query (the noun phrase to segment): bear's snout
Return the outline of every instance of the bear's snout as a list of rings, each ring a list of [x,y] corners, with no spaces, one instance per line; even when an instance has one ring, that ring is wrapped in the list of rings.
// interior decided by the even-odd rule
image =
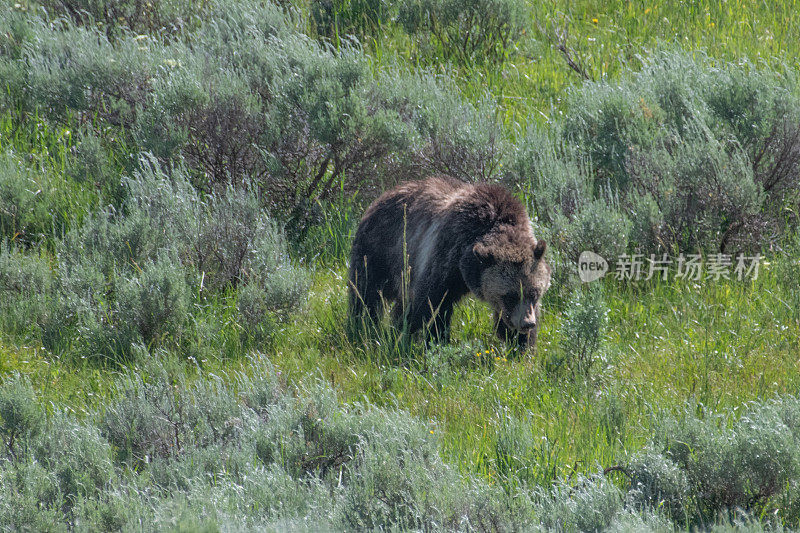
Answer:
[[[522,320],[519,326],[519,330],[524,333],[529,331],[533,329],[536,325],[535,315],[530,317],[527,317]]]
[[[537,324],[535,303],[521,302],[510,315],[508,321],[511,328],[523,333],[529,332],[535,328]]]

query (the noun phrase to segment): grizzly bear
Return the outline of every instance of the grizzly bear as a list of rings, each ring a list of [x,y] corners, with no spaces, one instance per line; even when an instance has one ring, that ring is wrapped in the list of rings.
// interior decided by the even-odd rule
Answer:
[[[359,224],[352,247],[349,275],[349,302],[351,318],[367,317],[378,321],[384,304],[395,304],[392,313],[397,326],[405,325],[410,334],[424,327],[429,339],[444,342],[449,341],[449,327],[454,305],[469,292],[490,304],[494,311],[495,332],[500,338],[531,348],[535,345],[539,325],[540,299],[550,284],[550,269],[543,257],[547,243],[534,237],[529,218],[522,203],[501,186],[490,184],[470,184],[445,176],[434,176],[421,181],[406,182],[383,194],[368,208]]]

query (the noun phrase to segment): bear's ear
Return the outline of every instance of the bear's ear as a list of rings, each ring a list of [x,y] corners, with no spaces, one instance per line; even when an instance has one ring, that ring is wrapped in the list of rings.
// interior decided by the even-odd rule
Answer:
[[[539,261],[543,256],[545,252],[547,246],[545,240],[538,240],[534,248],[533,255],[535,261]]]
[[[477,258],[483,263],[489,262],[493,262],[493,254],[491,248],[484,243],[480,242],[472,246],[472,251]]]

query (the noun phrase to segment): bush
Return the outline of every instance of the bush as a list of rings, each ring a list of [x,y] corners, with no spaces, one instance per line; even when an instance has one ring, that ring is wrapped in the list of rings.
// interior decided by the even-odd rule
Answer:
[[[141,211],[133,212],[126,216],[113,208],[107,211],[101,211],[87,218],[81,226],[69,231],[62,241],[58,242],[56,251],[63,288],[80,294],[93,289],[86,284],[93,276],[85,272],[94,271],[105,279],[95,290],[99,292],[110,288],[118,271],[122,273],[135,272],[138,265],[157,258],[159,251],[167,244],[169,236],[165,235],[166,229],[157,228],[154,232],[149,217]],[[77,287],[70,287],[74,282],[83,285],[83,291],[79,291]]]
[[[8,528],[76,529],[93,527],[112,529],[215,526],[234,529],[353,528],[457,530],[670,531],[677,527],[723,528],[797,523],[797,479],[800,474],[800,456],[795,445],[800,429],[800,400],[791,396],[749,405],[741,415],[705,413],[700,419],[691,405],[683,417],[661,419],[651,442],[619,468],[630,482],[619,487],[606,475],[579,475],[558,482],[551,467],[540,462],[543,452],[520,419],[508,417],[499,432],[495,450],[501,483],[488,483],[482,477],[461,475],[440,458],[436,428],[398,409],[342,404],[329,386],[319,382],[303,387],[290,387],[268,361],[251,359],[252,375],[237,374],[223,378],[208,376],[187,383],[185,365],[170,359],[131,370],[117,380],[116,388],[104,407],[89,407],[79,421],[71,411],[43,415],[27,380],[16,375],[0,386],[0,413],[5,441],[12,426],[20,437],[0,463],[0,526]],[[30,416],[8,416],[5,404],[24,405]]]
[[[40,250],[26,253],[6,242],[0,242],[0,312],[0,328],[5,334],[28,333],[34,331],[45,322],[51,311],[51,301],[53,297],[54,279],[49,262]]]
[[[632,500],[641,504],[661,507],[676,520],[698,525],[708,525],[721,516],[731,516],[739,510],[764,516],[768,513],[785,514],[784,520],[796,521],[796,505],[791,503],[793,481],[800,471],[800,456],[795,445],[800,427],[796,424],[797,398],[787,397],[780,400],[751,405],[737,421],[725,415],[707,415],[703,420],[688,414],[680,419],[668,418],[661,423],[651,446],[636,456],[629,464]]]
[[[60,496],[63,500],[62,509],[67,513],[71,511],[78,500],[95,496],[105,489],[112,481],[114,473],[111,457],[111,449],[107,441],[102,438],[96,427],[79,423],[65,413],[58,413],[48,419],[45,430],[33,445],[35,458],[50,471],[55,473]]]
[[[456,61],[465,66],[484,62],[501,65],[506,58],[514,53],[518,42],[529,30],[532,21],[524,3],[514,0],[474,0],[467,2],[451,0],[405,0],[400,2],[398,21],[409,34],[416,37],[419,47],[429,54]]]
[[[539,485],[545,485],[553,481],[555,473],[549,470],[548,465],[537,464],[540,457],[544,456],[532,433],[529,425],[513,416],[507,416],[498,432],[495,448],[495,452],[498,473],[502,476],[508,487],[512,487],[519,482],[532,486]]]
[[[32,218],[32,212],[36,206],[36,190],[32,181],[23,170],[20,164],[5,153],[0,161],[0,214],[0,234],[4,239],[31,238],[25,236],[32,231],[28,221]]]
[[[199,19],[206,14],[212,2],[205,0],[198,2],[183,0],[155,0],[147,2],[140,0],[125,0],[121,1],[103,0],[40,0],[39,2],[47,11],[51,17],[68,17],[77,24],[102,27],[108,37],[115,37],[127,29],[136,33],[162,34],[166,36],[179,34],[197,25]]]
[[[494,103],[488,97],[475,106],[464,103],[453,81],[440,81],[433,75],[398,74],[399,66],[373,74],[365,56],[354,44],[341,46],[336,52],[298,32],[292,12],[258,2],[243,2],[230,10],[221,3],[190,37],[167,43],[151,37],[121,32],[111,40],[90,27],[78,27],[66,20],[50,23],[31,15],[25,19],[26,31],[13,33],[11,20],[3,20],[14,40],[3,45],[20,50],[18,61],[0,60],[1,69],[9,74],[9,94],[21,114],[37,112],[53,120],[68,114],[83,122],[93,121],[118,127],[124,140],[156,155],[163,164],[184,158],[193,184],[204,191],[222,195],[228,185],[251,184],[272,209],[290,218],[292,235],[303,236],[309,223],[314,222],[317,203],[329,199],[336,190],[351,193],[364,188],[369,196],[384,187],[383,176],[394,176],[392,169],[404,169],[397,177],[414,177],[433,171],[445,171],[463,179],[496,178],[503,149]]]
[[[454,487],[459,481],[455,473],[442,463],[437,451],[435,441],[430,435],[427,425],[412,419],[404,413],[374,413],[370,420],[375,426],[365,428],[368,433],[362,434],[359,444],[358,455],[349,480],[349,489],[346,493],[341,512],[342,527],[349,529],[412,528],[423,529],[431,527],[435,524],[444,524],[458,517],[448,516],[452,503],[447,499],[453,497]]]
[[[136,252],[135,261],[155,260],[161,250],[169,250],[178,254],[180,261],[188,265],[196,265],[199,244],[201,221],[207,217],[207,202],[203,201],[189,181],[188,172],[183,166],[170,167],[160,165],[151,154],[141,154],[139,161],[139,168],[132,175],[122,179],[125,195],[122,212],[129,219],[143,219],[152,226],[145,237],[152,239],[152,244],[142,248],[141,252],[131,247],[131,252]]]
[[[295,477],[311,475],[322,477],[332,472],[339,474],[342,468],[353,459],[358,438],[357,418],[340,409],[332,391],[318,384],[313,393],[307,395],[299,401],[268,406],[259,409],[261,416],[271,422],[260,429],[256,442],[256,454],[265,465],[278,464]]]
[[[125,190],[120,180],[120,169],[130,162],[126,160],[128,153],[117,154],[105,144],[104,139],[89,127],[76,131],[75,138],[75,143],[71,148],[71,156],[68,160],[65,175],[85,188],[99,190],[111,205],[120,205],[124,199]]]
[[[558,366],[565,365],[572,375],[581,375],[586,376],[597,362],[602,360],[601,349],[605,327],[607,322],[607,311],[602,294],[602,288],[598,285],[593,285],[589,287],[579,287],[575,292],[565,312],[565,316],[561,326],[561,347],[563,351],[563,360],[555,362]]]
[[[391,155],[404,152],[409,146],[409,128],[396,110],[382,106],[379,99],[380,88],[370,79],[365,58],[354,49],[346,49],[334,58],[317,46],[303,45],[302,41],[296,39],[285,44],[292,46],[285,52],[290,62],[297,64],[293,74],[277,89],[287,96],[273,109],[277,138],[270,151],[280,170],[270,185],[276,202],[286,202],[301,230],[309,215],[309,210],[317,201],[328,199],[335,189],[344,186],[351,192],[381,175],[377,172]]]
[[[207,216],[199,222],[200,226],[196,260],[198,269],[208,275],[208,286],[219,288],[236,285],[251,279],[257,282],[265,282],[271,273],[280,275],[279,268],[289,263],[282,234],[272,219],[262,212],[258,198],[251,192],[230,188],[222,194],[211,198]]]
[[[150,220],[140,211],[127,217],[109,210],[88,219],[83,226],[69,232],[58,248],[59,271],[58,286],[58,310],[51,315],[49,323],[45,324],[44,344],[50,349],[61,350],[70,342],[77,342],[77,351],[98,360],[122,361],[129,358],[134,345],[158,340],[165,331],[177,332],[176,327],[186,319],[187,301],[185,275],[179,263],[172,262],[166,254],[159,258],[160,241],[165,237],[153,231]],[[169,289],[168,293],[158,294],[151,291]],[[159,319],[169,320],[164,324],[156,324]]]
[[[237,388],[241,390],[241,397],[244,404],[262,417],[267,417],[270,409],[283,403],[287,396],[287,385],[282,379],[281,372],[275,368],[271,362],[259,354],[255,354],[250,358],[253,365],[253,375],[240,375]]]
[[[645,448],[634,457],[627,467],[630,478],[630,491],[628,497],[633,506],[638,509],[645,508],[660,509],[679,522],[686,522],[687,505],[691,497],[690,487],[685,471],[681,470],[674,462],[666,458],[659,452],[650,448]]]
[[[125,360],[131,358],[134,345],[162,346],[181,343],[187,332],[192,334],[190,316],[194,311],[193,303],[208,290],[219,292],[243,283],[240,311],[253,331],[268,323],[276,312],[295,308],[304,299],[308,286],[308,276],[305,270],[292,264],[286,251],[287,245],[279,226],[262,211],[257,195],[246,190],[230,188],[203,200],[190,184],[182,167],[174,167],[170,177],[151,157],[143,156],[140,169],[133,177],[122,180],[128,195],[120,209],[110,208],[87,218],[82,226],[72,229],[57,246],[59,270],[55,294],[56,310],[49,314],[43,326],[43,342],[49,349],[61,351],[71,344],[81,353],[96,359]]]
[[[732,244],[751,247],[755,243],[760,243],[765,223],[762,219],[763,192],[756,182],[751,165],[739,146],[717,141],[704,126],[689,118],[684,126],[683,141],[678,146],[667,149],[653,147],[646,153],[631,151],[626,162],[628,175],[643,207],[635,218],[638,226],[634,231],[645,240],[643,244],[649,248],[696,250],[730,249]]]
[[[16,374],[5,379],[0,386],[0,434],[5,452],[13,457],[26,452],[31,438],[36,436],[41,429],[43,418],[43,413],[37,402],[35,393],[28,379],[22,375]]]
[[[533,208],[544,225],[553,226],[556,245],[572,259],[579,248],[591,249],[609,259],[628,247],[644,253],[705,250],[711,252],[761,249],[768,234],[777,239],[787,228],[787,208],[795,200],[800,164],[800,133],[793,124],[798,123],[800,104],[793,92],[797,84],[794,75],[780,76],[752,65],[724,63],[713,68],[707,58],[680,52],[659,52],[646,61],[641,71],[618,83],[590,82],[569,94],[569,115],[553,124],[553,134],[545,135],[535,131],[524,139],[509,176],[531,191]],[[796,217],[788,214],[789,228],[796,224]],[[624,215],[617,206],[627,206]]]
[[[3,66],[11,72],[17,71],[13,78],[19,85],[9,86],[8,90],[16,105],[12,108],[23,113],[39,113],[48,118],[62,119],[70,115],[90,123],[99,118],[111,125],[128,127],[134,123],[139,109],[146,103],[152,79],[156,77],[163,60],[159,55],[162,51],[154,39],[125,34],[113,43],[92,27],[77,27],[62,18],[49,23],[31,15],[26,22],[29,29],[21,46],[21,57],[13,63]]]
[[[52,169],[47,165],[27,165],[12,152],[0,153],[0,240],[9,240],[27,247],[39,244],[50,244],[51,239],[60,235],[68,228],[75,218],[83,214],[93,196],[91,192],[77,190],[74,184],[60,174],[57,169]]]
[[[624,494],[612,483],[601,476],[578,476],[573,487],[562,482],[555,485],[550,492],[540,488],[537,497],[537,515],[545,529],[570,532],[585,531],[599,531],[607,529],[618,515],[623,514]]]
[[[168,254],[163,254],[153,261],[140,266],[141,270],[138,276],[121,280],[115,287],[117,306],[116,312],[119,322],[133,326],[146,344],[162,345],[167,338],[178,339],[187,320],[190,310],[189,288],[183,271],[177,258]]]
[[[170,377],[165,369],[155,366],[146,382],[142,376],[129,374],[120,382],[116,400],[107,407],[100,423],[101,430],[105,438],[115,447],[117,459],[121,461],[129,461],[135,464],[145,464],[150,462],[156,457],[170,457],[180,455],[186,446],[192,445],[189,435],[197,415],[183,383],[173,388]]]
[[[559,244],[570,262],[571,267],[577,264],[580,254],[585,251],[592,251],[611,262],[624,253],[628,245],[628,238],[632,225],[628,217],[616,206],[603,199],[596,199],[588,202],[577,210],[571,221],[563,216],[555,215],[552,229],[553,237]]]
[[[118,385],[117,400],[107,407],[101,421],[102,432],[111,444],[115,446],[118,460],[144,464],[160,459],[170,460],[181,457],[193,450],[216,446],[217,451],[231,443],[239,443],[245,417],[232,392],[219,381],[204,381],[188,387],[183,380],[182,370],[175,371],[169,365],[151,364],[144,368],[145,377],[130,373]]]
[[[376,89],[363,56],[354,46],[344,46],[337,54],[293,29],[285,15],[276,6],[245,3],[238,10],[240,15],[225,13],[201,27],[192,43],[174,47],[171,53],[180,66],[155,79],[151,105],[147,105],[135,133],[141,145],[165,158],[182,153],[192,168],[199,171],[195,183],[206,190],[221,190],[229,183],[239,184],[244,177],[259,185],[271,201],[273,209],[292,214],[301,230],[309,215],[308,208],[328,196],[343,181],[354,189],[367,178],[376,178],[375,166],[388,156],[407,147],[406,128],[394,110],[382,108],[371,94]],[[208,63],[212,61],[218,74],[209,75]]]
[[[597,253],[611,264],[618,256],[626,251],[631,241],[633,224],[620,205],[622,201],[606,181],[596,192],[593,168],[589,156],[580,153],[575,146],[562,140],[559,126],[555,125],[551,133],[532,127],[524,137],[505,180],[521,187],[523,196],[531,212],[536,234],[552,245],[547,256],[553,272],[552,289],[545,298],[557,300],[561,305],[565,305],[579,284],[577,262],[581,252],[588,251]]]
[[[497,119],[499,111],[497,106],[488,94],[473,103],[462,102],[458,88],[453,79],[426,72],[396,74],[400,67],[394,67],[381,74],[377,81],[380,91],[374,91],[380,106],[398,112],[404,123],[412,126],[407,134],[411,150],[406,154],[402,152],[393,155],[389,162],[390,174],[403,178],[415,178],[434,173],[444,173],[468,182],[475,181],[493,181],[499,179],[504,158],[508,147]]]
[[[16,464],[0,463],[0,487],[3,491],[4,496],[0,501],[0,527],[8,530],[69,531],[60,504],[60,497],[56,475],[37,462],[33,461],[21,461]]]

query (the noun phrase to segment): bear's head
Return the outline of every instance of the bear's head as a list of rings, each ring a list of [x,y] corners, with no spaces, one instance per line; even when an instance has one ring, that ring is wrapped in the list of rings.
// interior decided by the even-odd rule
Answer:
[[[461,271],[467,286],[474,295],[490,304],[499,315],[508,328],[524,333],[533,330],[537,324],[539,303],[543,295],[550,285],[551,271],[544,257],[546,244],[543,240],[527,239],[520,241],[516,239],[498,241],[496,237],[480,241],[466,250],[461,262]]]

